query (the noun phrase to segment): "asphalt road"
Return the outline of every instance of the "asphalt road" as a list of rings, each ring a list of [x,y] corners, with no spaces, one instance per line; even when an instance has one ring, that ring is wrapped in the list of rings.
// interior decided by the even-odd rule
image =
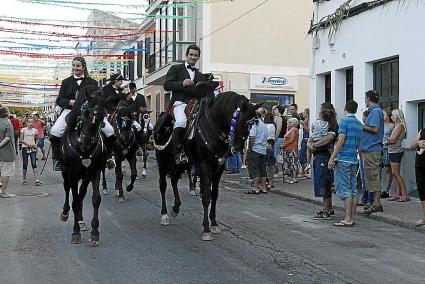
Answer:
[[[88,245],[89,232],[83,232],[83,244],[71,245],[72,215],[66,224],[58,220],[64,196],[59,173],[51,173],[50,168],[42,175],[43,187],[32,186],[32,178],[28,178],[31,185],[21,186],[19,173],[14,177],[10,190],[19,196],[14,199],[0,199],[0,283],[425,283],[425,234],[360,217],[354,228],[336,228],[331,225],[342,216],[342,212],[337,211],[338,217],[331,221],[314,221],[310,218],[320,207],[311,204],[274,194],[255,196],[244,194],[245,188],[231,181],[231,176],[224,175],[219,198],[217,217],[223,232],[211,242],[202,242],[202,207],[198,197],[189,196],[186,177],[180,183],[182,201],[181,214],[166,227],[160,225],[160,198],[156,171],[151,160],[147,179],[136,180],[135,191],[126,195],[126,204],[117,204],[112,193],[114,175],[108,171],[110,194],[102,197],[100,212],[100,247],[93,248]],[[92,216],[91,195],[89,190],[84,209],[84,215],[88,225]],[[172,191],[170,187],[167,193],[168,206],[172,206]]]

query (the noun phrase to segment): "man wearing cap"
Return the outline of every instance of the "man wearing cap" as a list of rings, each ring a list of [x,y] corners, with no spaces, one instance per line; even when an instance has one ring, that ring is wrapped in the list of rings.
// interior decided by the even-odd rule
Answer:
[[[13,126],[8,118],[9,114],[9,109],[6,107],[0,107],[0,165],[2,188],[2,192],[0,193],[0,197],[5,198],[13,197],[17,196],[8,192],[8,187],[9,177],[14,175],[15,169],[15,160],[16,156],[15,151],[13,144],[14,138],[14,133]]]
[[[182,64],[172,65],[166,76],[166,81],[163,88],[167,91],[172,91],[172,100],[174,109],[173,109],[175,120],[173,134],[174,151],[176,162],[176,164],[188,164],[188,158],[184,152],[183,147],[183,142],[187,118],[185,114],[185,108],[190,100],[197,97],[195,85],[200,82],[205,81],[204,75],[195,67],[196,64],[199,59],[201,51],[199,47],[195,45],[189,45],[186,51],[186,62]]]

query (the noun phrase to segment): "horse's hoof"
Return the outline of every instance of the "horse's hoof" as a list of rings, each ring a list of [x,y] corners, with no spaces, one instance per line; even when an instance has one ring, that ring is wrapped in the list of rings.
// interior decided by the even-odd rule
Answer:
[[[196,196],[196,190],[190,190],[189,193],[190,196]]]
[[[98,247],[99,245],[99,236],[91,236],[91,239],[89,241],[91,247]]]
[[[80,231],[86,231],[88,230],[86,225],[84,221],[80,221],[78,222],[80,229]]]
[[[126,191],[128,192],[131,192],[133,189],[133,185],[129,185],[126,187]]]
[[[108,195],[108,190],[105,188],[103,188],[101,192],[102,195]]]
[[[177,218],[178,216],[178,212],[174,212],[173,208],[171,211],[171,217],[173,218]]]
[[[114,193],[115,196],[119,196],[119,190],[115,190]]]
[[[212,236],[211,232],[204,232],[202,235],[202,240],[205,241],[211,241],[213,240],[213,236]]]
[[[146,178],[147,174],[147,173],[146,169],[143,169],[142,172],[142,177],[145,178]]]
[[[82,240],[81,239],[81,234],[79,233],[77,234],[72,234],[71,243],[72,244],[81,244]]]
[[[117,202],[118,203],[124,203],[125,201],[125,200],[124,196],[119,196]]]
[[[210,229],[211,233],[214,234],[220,234],[221,232],[221,228],[220,230],[219,226],[211,226]]]
[[[69,213],[65,215],[63,212],[60,214],[60,219],[62,222],[66,222],[68,220],[69,214]]]
[[[170,222],[169,218],[167,214],[163,214],[165,215],[162,215],[160,224],[164,226],[168,226],[170,223]]]

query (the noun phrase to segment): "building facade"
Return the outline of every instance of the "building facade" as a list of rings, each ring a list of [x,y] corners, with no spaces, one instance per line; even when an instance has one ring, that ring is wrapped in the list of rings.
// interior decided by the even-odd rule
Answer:
[[[269,109],[273,104],[286,105],[294,102],[299,104],[300,108],[309,107],[309,86],[310,40],[307,35],[312,10],[310,0],[295,1],[288,8],[284,1],[271,1],[261,5],[259,0],[245,0],[219,3],[177,6],[168,5],[179,1],[150,1],[151,7],[145,12],[155,17],[146,20],[142,25],[142,30],[155,32],[146,32],[139,40],[144,49],[144,59],[137,67],[138,85],[142,86],[148,105],[157,115],[167,107],[172,94],[165,92],[163,86],[166,74],[171,65],[185,60],[185,52],[188,45],[197,43],[201,48],[202,52],[198,67],[205,73],[213,73],[216,79],[220,81],[224,91],[234,91],[246,96],[255,102],[263,102]]]
[[[381,107],[394,109],[399,108],[405,112],[408,129],[405,146],[409,146],[419,129],[424,128],[425,116],[425,97],[422,92],[424,87],[421,71],[425,62],[422,47],[425,42],[425,38],[421,36],[420,27],[425,26],[425,7],[422,3],[417,5],[415,1],[398,1],[333,0],[329,1],[314,1],[314,20],[310,32],[312,39],[312,61],[311,65],[312,81],[310,96],[310,106],[312,113],[312,117],[316,117],[321,103],[327,101],[332,102],[340,118],[343,114],[345,102],[351,98],[359,103],[358,118],[366,108],[364,101],[364,95],[367,90],[374,89],[381,94],[380,103]],[[414,174],[411,166],[414,162],[414,153],[407,150],[402,165],[410,166],[401,168],[406,181],[406,186],[411,190],[415,189]],[[325,21],[333,17],[336,21],[329,26]],[[340,15],[345,15],[342,19]]]

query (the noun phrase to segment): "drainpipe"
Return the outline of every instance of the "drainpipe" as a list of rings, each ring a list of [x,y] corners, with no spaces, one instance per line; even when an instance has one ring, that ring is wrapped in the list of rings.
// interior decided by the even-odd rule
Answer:
[[[315,69],[316,53],[313,47],[314,35],[312,38],[312,50],[310,74],[311,81],[310,88],[310,119],[314,119],[313,120],[317,117],[316,113],[317,113],[317,105],[316,83],[317,85],[316,78]],[[318,22],[319,12],[319,1],[315,1],[317,2],[314,2],[315,6],[315,10],[313,20],[313,25],[317,23]],[[314,104],[311,103],[314,102]]]

